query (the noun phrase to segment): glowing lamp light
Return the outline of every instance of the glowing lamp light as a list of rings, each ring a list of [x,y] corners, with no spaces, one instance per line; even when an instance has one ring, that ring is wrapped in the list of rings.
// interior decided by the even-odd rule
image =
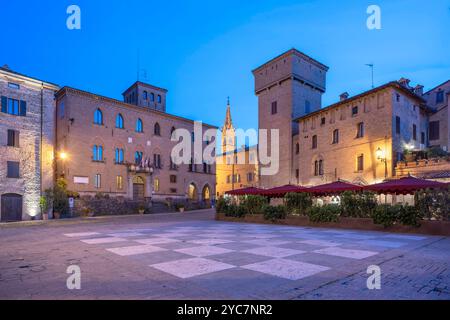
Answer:
[[[60,152],[59,156],[61,160],[63,160],[67,159],[67,153],[63,152]]]
[[[385,154],[384,150],[383,150],[379,147],[376,151],[376,156],[378,160],[385,159]]]

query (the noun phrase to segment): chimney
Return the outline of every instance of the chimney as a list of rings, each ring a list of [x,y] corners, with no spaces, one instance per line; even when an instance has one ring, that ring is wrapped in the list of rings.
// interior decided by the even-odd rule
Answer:
[[[349,96],[348,92],[346,92],[342,93],[339,97],[340,97],[340,101],[342,101],[348,99]]]
[[[422,96],[423,94],[423,89],[425,87],[419,84],[414,88],[414,93],[417,95]]]
[[[400,80],[398,80],[399,84],[409,89],[410,89],[409,82],[410,84],[410,80],[406,78],[402,78],[404,77],[400,78]]]
[[[1,67],[4,69],[10,70],[9,66],[6,64],[5,64]]]

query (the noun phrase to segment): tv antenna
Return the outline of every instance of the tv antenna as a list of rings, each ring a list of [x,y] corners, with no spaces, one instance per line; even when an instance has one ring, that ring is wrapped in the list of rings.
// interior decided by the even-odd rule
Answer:
[[[371,86],[373,90],[374,86],[374,64],[372,63],[368,64],[365,65],[371,68]]]

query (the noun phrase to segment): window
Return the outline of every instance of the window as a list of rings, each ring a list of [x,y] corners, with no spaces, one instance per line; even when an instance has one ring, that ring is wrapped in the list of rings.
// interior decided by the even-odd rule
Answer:
[[[421,132],[421,144],[425,145],[425,132]]]
[[[170,183],[176,183],[177,181],[177,176],[175,175],[170,175]]]
[[[226,183],[228,184],[231,183],[231,177],[229,174],[226,179]]]
[[[396,116],[396,120],[395,125],[396,134],[400,134],[401,132],[401,120],[399,116]]]
[[[119,113],[116,117],[116,125],[115,123],[116,128],[123,129],[124,127],[124,120],[122,115],[120,114]]]
[[[326,123],[326,119],[327,118],[323,117],[321,119],[321,125],[325,125]]]
[[[124,163],[124,150],[120,148],[116,148],[115,151],[115,162],[116,164],[120,164]]]
[[[296,179],[299,179],[299,169],[296,169],[295,171],[295,175]]]
[[[247,174],[247,180],[248,182],[252,182],[253,180],[253,175],[255,175],[251,172],[250,172],[248,173]]]
[[[339,143],[339,129],[335,129],[333,132],[332,139],[332,144],[335,144]]]
[[[160,103],[162,102],[162,98],[161,95],[158,95],[157,98],[158,99],[157,102]]]
[[[364,124],[365,123],[362,122],[358,123],[357,128],[357,134],[356,138],[360,138],[364,137],[365,131]]]
[[[364,169],[364,155],[362,154],[357,157],[357,171],[363,171]]]
[[[172,170],[178,170],[178,167],[174,162],[171,156],[170,159],[170,164],[169,169]]]
[[[314,174],[315,176],[319,176],[323,175],[323,160],[316,160],[314,163]]]
[[[313,135],[312,140],[312,149],[316,149],[318,145],[317,135]]]
[[[297,154],[299,154],[300,149],[299,144],[300,143],[296,143],[295,152]]]
[[[116,177],[116,186],[118,190],[122,190],[123,188],[123,177],[119,175],[119,176]]]
[[[161,157],[161,155],[159,154],[154,154],[153,156],[153,160],[155,168],[162,168]]]
[[[2,95],[1,100],[1,112],[13,115],[22,116],[26,116],[26,103],[25,101],[21,101],[14,99],[8,98]]]
[[[205,162],[203,162],[203,173],[207,173],[208,167],[207,168],[207,163]]]
[[[193,144],[195,141],[195,133],[193,132],[191,132],[191,140]]]
[[[20,89],[20,85],[15,83],[9,82],[8,85],[9,88],[18,90]]]
[[[155,178],[153,182],[153,187],[155,192],[159,192],[160,188],[160,182],[158,178]]]
[[[20,177],[19,170],[19,162],[11,161],[7,161],[7,178],[18,178]]]
[[[173,193],[177,193],[177,189],[175,188],[170,188],[170,192]]]
[[[101,125],[103,125],[103,115],[101,110],[99,109],[97,109],[94,113],[94,124]]]
[[[96,174],[94,177],[94,187],[98,189],[99,188],[101,188],[101,174]]]
[[[93,155],[92,156],[92,160],[95,161],[103,161],[103,147],[100,145],[94,145],[92,151]]]
[[[141,119],[138,119],[136,122],[136,126],[135,131],[139,133],[142,133],[143,131],[143,123]]]
[[[413,124],[413,140],[417,140],[417,128],[415,124]]]
[[[400,100],[400,96],[397,92],[396,94],[396,101],[399,102]]]
[[[62,119],[65,117],[65,107],[64,102],[61,102],[59,105],[59,118]]]
[[[305,102],[305,106],[304,113],[306,114],[310,113],[310,101],[306,100]]]
[[[358,106],[354,106],[352,109],[352,116],[356,116],[358,113]]]
[[[156,123],[154,126],[154,135],[160,136],[161,135],[161,131],[159,123]]]
[[[146,100],[148,99],[148,95],[147,91],[143,91],[143,99]]]
[[[170,134],[171,139],[176,139],[176,136],[174,134],[176,129],[174,128],[176,127],[172,127],[170,133],[171,131],[171,136]]]
[[[151,93],[150,96],[150,101],[153,102],[155,101],[155,97],[154,93]]]
[[[142,162],[143,156],[143,152],[139,151],[136,151],[135,154],[135,164],[140,165]]]
[[[271,114],[273,115],[277,113],[277,101],[273,101],[275,102],[272,102],[271,107]]]
[[[444,100],[444,91],[441,90],[437,92],[436,95],[436,104],[442,103]]]
[[[430,121],[429,126],[429,140],[439,140],[440,138],[440,126],[439,121]]]
[[[8,130],[7,133],[7,146],[15,147],[19,147],[19,131],[13,130]]]

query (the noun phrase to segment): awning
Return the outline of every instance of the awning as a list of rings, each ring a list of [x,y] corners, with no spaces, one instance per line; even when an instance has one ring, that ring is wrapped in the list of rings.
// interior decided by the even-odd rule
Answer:
[[[332,195],[339,194],[345,191],[362,191],[363,187],[359,185],[354,184],[342,181],[339,180],[334,182],[316,186],[309,188],[308,191],[309,192],[316,196],[319,195]]]
[[[448,184],[430,180],[422,179],[410,176],[394,180],[392,180],[372,185],[366,186],[365,189],[371,191],[376,192],[380,194],[409,194],[419,190],[426,189],[444,189],[448,187]]]
[[[248,187],[240,189],[226,191],[225,193],[229,195],[253,195],[260,194],[263,190],[258,188],[252,187]]]
[[[283,185],[285,186],[276,187],[271,189],[263,190],[262,189],[261,195],[272,197],[284,197],[287,193],[291,193],[308,192],[308,188],[294,185]]]

